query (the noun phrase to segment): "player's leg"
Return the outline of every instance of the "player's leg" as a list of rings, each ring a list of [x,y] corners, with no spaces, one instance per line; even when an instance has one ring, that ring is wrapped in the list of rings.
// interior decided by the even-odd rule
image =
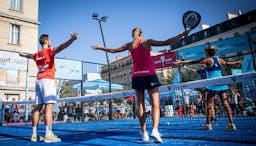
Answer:
[[[152,102],[152,113],[153,129],[151,135],[154,139],[155,142],[158,143],[162,143],[162,140],[161,135],[158,130],[159,123],[160,117],[160,99],[158,89],[158,87],[154,87],[156,88],[148,89],[148,91],[149,95]]]
[[[204,130],[212,130],[212,126],[211,126],[210,122],[212,115],[212,104],[215,94],[210,92],[206,92],[205,94],[206,102],[206,125],[201,128]]]
[[[56,136],[53,132],[52,130],[53,112],[54,103],[57,103],[56,89],[55,80],[49,79],[42,79],[42,92],[43,98],[45,105],[45,124],[46,128],[45,137],[44,141],[47,143],[54,142],[59,142],[62,140]]]
[[[144,109],[144,89],[135,89],[136,94],[137,98],[138,108],[138,116],[142,132],[141,131],[142,136],[141,134],[142,138],[142,141],[149,141],[149,138],[148,133],[146,129],[146,117]]]
[[[36,82],[35,88],[36,92],[35,103],[35,105],[32,110],[32,133],[31,140],[32,142],[36,142],[37,141],[39,136],[37,132],[37,128],[40,116],[40,112],[42,108],[43,104],[43,98],[41,93],[40,82],[38,79]]]
[[[226,127],[225,130],[234,130],[234,131],[236,130],[236,126],[235,125],[233,122],[233,113],[231,107],[229,106],[228,99],[226,92],[222,92],[224,93],[221,93],[222,104],[224,107],[225,111],[227,114],[229,121],[229,122]]]

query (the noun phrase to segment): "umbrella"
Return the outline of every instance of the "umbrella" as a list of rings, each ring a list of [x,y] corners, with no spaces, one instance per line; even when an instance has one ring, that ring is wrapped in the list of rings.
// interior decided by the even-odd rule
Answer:
[[[100,89],[104,91],[108,91],[109,89],[109,82],[104,80],[99,79],[95,79],[97,80],[87,81],[83,82],[83,89],[87,89],[92,90]],[[111,88],[112,90],[123,89],[123,85],[119,84],[117,84],[111,83]],[[75,88],[81,88],[80,82],[79,84],[76,84],[72,87]]]

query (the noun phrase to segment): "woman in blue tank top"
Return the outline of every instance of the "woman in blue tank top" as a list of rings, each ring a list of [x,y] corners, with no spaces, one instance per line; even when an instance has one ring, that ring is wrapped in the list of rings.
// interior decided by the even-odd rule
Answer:
[[[207,110],[206,117],[206,125],[202,127],[202,129],[207,130],[212,130],[212,127],[210,123],[211,117],[212,115],[211,108],[214,98],[214,97],[217,93],[221,98],[222,104],[228,116],[229,122],[226,127],[225,130],[236,130],[236,127],[234,123],[233,124],[233,119],[232,114],[233,114],[228,102],[228,98],[226,92],[229,89],[227,85],[222,85],[220,86],[208,86],[207,85],[205,94],[206,102],[206,112]],[[178,61],[174,63],[175,65],[184,64],[193,64],[198,63],[207,65],[206,70],[206,79],[215,78],[219,78],[223,77],[221,72],[222,66],[238,64],[241,64],[241,61],[227,62],[220,58],[216,56],[217,49],[213,46],[207,46],[205,49],[205,53],[207,57],[207,58],[196,60]]]

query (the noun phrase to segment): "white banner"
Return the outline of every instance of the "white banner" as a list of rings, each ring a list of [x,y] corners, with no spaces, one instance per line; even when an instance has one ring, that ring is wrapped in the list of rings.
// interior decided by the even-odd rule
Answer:
[[[5,51],[0,51],[0,70],[27,70],[27,58],[21,57],[18,53]]]
[[[56,71],[55,75],[57,79],[61,79],[74,80],[82,80],[82,63],[83,62],[79,61],[64,59],[59,59],[55,58],[55,63]]]

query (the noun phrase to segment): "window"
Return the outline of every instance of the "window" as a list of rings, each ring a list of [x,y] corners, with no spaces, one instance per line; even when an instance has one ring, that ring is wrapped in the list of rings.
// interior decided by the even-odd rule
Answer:
[[[181,41],[182,45],[183,46],[187,45],[186,44],[185,40],[184,39]]]
[[[17,44],[15,45],[19,44],[20,34],[20,26],[18,25],[11,24],[10,26],[10,30],[9,43],[13,44]]]
[[[18,11],[22,11],[22,0],[11,0],[11,8],[10,9]]]
[[[254,26],[249,29],[253,32],[256,32],[256,27]]]
[[[206,31],[203,32],[205,39],[208,35],[208,32]]]
[[[7,82],[18,82],[19,80],[19,78],[18,71],[8,70],[7,71]]]
[[[205,38],[205,34],[201,32],[197,32],[199,33],[196,33],[196,41],[199,41],[204,39]]]
[[[196,39],[196,35],[192,35],[192,40],[195,41]]]
[[[217,28],[216,29],[217,33],[221,33],[221,29],[219,25],[215,27]]]
[[[240,35],[239,32],[235,32],[234,35],[236,37]]]

